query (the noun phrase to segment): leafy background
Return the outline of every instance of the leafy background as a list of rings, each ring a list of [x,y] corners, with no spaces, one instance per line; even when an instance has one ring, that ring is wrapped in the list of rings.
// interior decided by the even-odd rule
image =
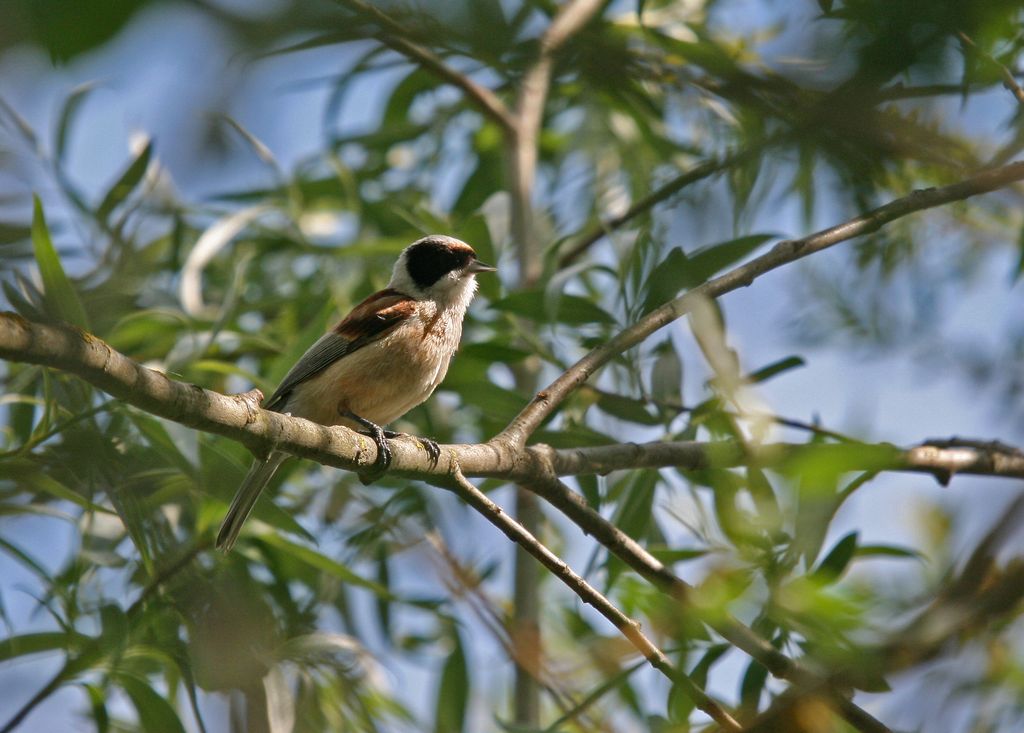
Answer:
[[[980,166],[1012,160],[1022,147],[1019,108],[1001,84],[1000,63],[1015,71],[1021,42],[1018,2],[615,2],[560,54],[542,133],[536,199],[545,273],[534,291],[517,291],[500,130],[453,89],[371,40],[377,28],[331,1],[183,2],[14,0],[0,36],[0,264],[5,304],[32,319],[76,322],[138,360],[214,390],[269,389],[338,314],[385,283],[397,252],[421,233],[441,230],[467,240],[503,273],[484,284],[444,390],[399,426],[447,442],[490,438],[525,404],[514,371],[536,363],[543,379],[659,303],[780,237],[814,230],[917,187],[954,182]],[[210,538],[249,460],[242,446],[146,416],[54,371],[5,363],[0,464],[0,609],[7,633],[0,645],[0,718],[8,719],[36,695],[42,701],[21,729],[224,730],[268,709],[271,730],[492,730],[510,722],[511,660],[523,643],[510,630],[511,547],[452,497],[427,486],[389,478],[365,488],[346,473],[294,461],[281,475],[232,556],[210,552]],[[722,300],[720,313],[669,328],[614,363],[537,437],[556,445],[747,435],[815,441],[822,437],[765,424],[766,410],[868,439],[908,443],[956,433],[1021,442],[1020,197],[1014,192],[928,213],[764,279]],[[925,478],[890,474],[865,481],[813,460],[780,473],[638,471],[579,481],[578,488],[619,525],[791,653],[841,654],[887,636],[956,578],[975,543],[1018,491],[1014,481],[958,478],[948,490]],[[544,723],[568,730],[684,730],[707,722],[633,657],[607,625],[549,579],[542,584]],[[886,677],[894,693],[857,698],[886,721],[905,730],[1008,730],[1021,724],[1019,626],[1013,613],[910,670]],[[558,516],[548,515],[544,539],[631,613],[717,696],[748,711],[763,709],[782,688],[740,653],[678,618],[676,610]],[[506,96],[529,65],[553,4],[493,2],[386,5],[415,39]],[[721,168],[676,192],[568,265],[559,261],[583,235],[696,164]],[[512,490],[491,480],[482,486],[507,505]]]

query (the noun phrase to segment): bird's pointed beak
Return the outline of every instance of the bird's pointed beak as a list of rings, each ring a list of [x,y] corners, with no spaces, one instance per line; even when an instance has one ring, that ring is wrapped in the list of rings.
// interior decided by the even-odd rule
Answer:
[[[478,260],[473,260],[468,266],[466,272],[470,274],[476,274],[486,272],[495,272],[498,268],[484,263]]]

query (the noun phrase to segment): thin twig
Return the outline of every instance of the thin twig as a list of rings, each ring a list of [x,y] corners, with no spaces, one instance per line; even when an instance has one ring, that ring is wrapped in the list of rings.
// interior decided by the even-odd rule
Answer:
[[[599,223],[582,235],[559,257],[558,265],[560,269],[571,265],[595,244],[605,237],[690,185],[752,159],[789,135],[780,135],[722,157],[709,159],[683,172],[632,205],[623,213]]]
[[[841,224],[799,239],[780,242],[768,252],[712,280],[661,306],[599,347],[590,352],[538,394],[524,410],[498,435],[498,440],[521,444],[557,409],[566,398],[607,362],[644,340],[654,332],[690,311],[694,303],[700,300],[717,297],[750,284],[761,275],[790,263],[848,240],[876,231],[886,224],[913,213],[995,190],[1024,179],[1024,162],[1016,162],[1003,167],[983,172],[962,181],[944,187],[919,190]]]
[[[643,633],[638,622],[628,617],[583,578],[576,573],[559,557],[528,532],[513,518],[466,479],[460,470],[451,473],[451,482],[447,486],[519,546],[523,548],[575,593],[585,603],[593,607],[612,624],[644,657],[656,669],[682,689],[693,701],[696,707],[707,714],[726,731],[740,731],[740,726],[726,711],[687,676],[675,668],[662,651],[655,646]]]
[[[423,537],[437,555],[439,563],[443,563],[449,576],[441,579],[454,599],[464,598],[471,611],[518,667],[534,674],[534,679],[550,696],[564,713],[576,704],[570,692],[561,688],[559,677],[543,663],[535,669],[526,667],[521,661],[522,643],[515,635],[507,620],[498,612],[496,605],[481,586],[480,578],[471,567],[467,567],[454,553],[437,530],[430,530]]]
[[[746,414],[722,408],[714,411],[735,419],[751,418],[768,420],[777,425],[807,432],[819,436],[846,443],[861,443],[862,441],[832,430],[820,426],[814,423],[769,413]],[[657,408],[682,414],[694,412],[701,408],[685,405],[678,402],[661,400],[650,397],[629,398],[612,392],[588,385],[586,389],[599,396],[615,398],[636,399]]]
[[[1019,104],[1024,105],[1024,90],[1017,82],[1013,74],[1008,67],[1001,63],[990,54],[980,49],[974,41],[962,31],[958,31],[957,36],[965,47],[965,51],[969,49],[998,69],[1002,76],[1002,81],[1004,88],[1011,92]]]
[[[377,34],[377,39],[395,51],[416,63],[426,70],[463,91],[477,106],[483,112],[507,132],[512,131],[515,126],[511,113],[499,97],[491,90],[478,84],[470,78],[445,63],[443,59],[429,49],[409,39],[409,31],[378,8],[362,0],[336,0],[359,14],[370,19],[382,28],[382,32]]]
[[[532,223],[531,199],[536,171],[539,135],[557,53],[569,39],[589,22],[604,6],[608,0],[573,0],[562,6],[540,39],[538,55],[521,80],[515,107],[515,131],[507,140],[507,157],[509,161],[510,191],[513,209],[513,237],[519,252],[520,278],[528,286],[538,279],[543,268]]]

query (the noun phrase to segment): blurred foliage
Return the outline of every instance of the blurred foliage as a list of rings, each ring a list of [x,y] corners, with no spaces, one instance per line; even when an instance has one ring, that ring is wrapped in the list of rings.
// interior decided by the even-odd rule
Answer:
[[[211,537],[250,458],[242,446],[153,418],[60,373],[10,362],[0,373],[0,552],[29,575],[39,613],[30,630],[1,606],[0,663],[59,651],[62,666],[28,706],[44,703],[61,687],[78,689],[78,714],[95,730],[219,730],[285,731],[511,729],[503,680],[517,643],[501,592],[505,554],[490,528],[472,523],[452,497],[429,487],[389,478],[366,488],[348,474],[294,461],[281,473],[230,557],[211,553]],[[1009,160],[1024,147],[1019,111],[1001,86],[1000,63],[1017,73],[1022,17],[1018,2],[839,0],[788,4],[649,0],[613,4],[559,53],[539,144],[538,228],[547,248],[542,283],[525,292],[485,279],[459,354],[439,395],[406,417],[401,428],[445,442],[486,440],[529,400],[515,389],[511,368],[534,358],[551,374],[677,293],[737,264],[774,238],[751,224],[784,204],[808,225],[833,221],[918,187],[948,183],[989,162]],[[288,169],[238,120],[217,120],[237,155],[257,155],[272,183],[228,190],[196,202],[178,192],[152,141],[143,140],[105,187],[83,187],[67,174],[66,156],[89,85],[68,95],[51,130],[36,130],[8,105],[0,106],[6,149],[20,147],[36,158],[48,175],[47,194],[22,216],[0,222],[2,289],[9,306],[30,320],[64,320],[89,329],[121,351],[180,379],[230,393],[254,384],[267,392],[332,320],[387,281],[396,253],[420,234],[441,230],[469,241],[484,260],[511,266],[502,131],[453,89],[380,45],[364,42],[383,30],[338,2],[268,2],[259,14],[234,13],[236,3],[190,2],[231,33],[246,57],[327,49],[350,61],[344,73],[318,69],[329,92],[320,151]],[[923,707],[903,704],[925,675],[938,675],[979,732],[1024,726],[1024,678],[1011,643],[1018,628],[1015,566],[995,563],[1004,532],[979,550],[988,586],[956,581],[970,576],[948,551],[954,518],[923,515],[931,539],[920,549],[863,543],[856,531],[837,538],[831,522],[849,497],[873,478],[871,450],[809,425],[806,448],[779,470],[631,471],[576,481],[586,500],[666,563],[696,579],[703,606],[736,611],[779,650],[836,665],[859,689],[893,692],[905,729],[954,730]],[[558,447],[662,439],[761,441],[771,433],[756,385],[804,365],[798,354],[746,368],[729,342],[726,313],[710,303],[689,320],[695,341],[659,336],[616,360],[536,437]],[[1012,192],[897,224],[804,271],[807,302],[799,332],[816,343],[851,338],[878,346],[932,336],[951,282],[969,281],[993,242],[1018,246],[1020,195]],[[708,726],[683,693],[658,686],[624,641],[553,583],[546,582],[542,682],[547,730],[699,730]],[[413,39],[509,99],[534,56],[553,2],[379,3]],[[773,706],[782,687],[597,546],[586,572],[684,668],[749,720]],[[35,43],[61,64],[106,49],[148,2],[15,1],[10,6],[0,44]],[[632,218],[566,268],[557,263],[572,244],[701,163],[728,161]],[[966,618],[944,638],[896,648],[907,618],[941,617],[945,603]],[[375,128],[352,134],[337,118],[373,85],[382,107]],[[1000,139],[978,133],[957,113],[980,98],[1003,119]],[[60,532],[74,538],[66,553],[26,539]],[[581,542],[553,522],[544,538],[558,549]],[[981,380],[986,362],[967,344],[962,359]],[[978,675],[949,662],[964,655],[977,659]],[[432,680],[428,686],[395,684],[396,677]],[[866,560],[886,573],[855,573]]]

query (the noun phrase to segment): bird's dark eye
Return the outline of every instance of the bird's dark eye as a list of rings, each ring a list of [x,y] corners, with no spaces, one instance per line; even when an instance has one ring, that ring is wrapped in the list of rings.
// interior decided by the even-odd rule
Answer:
[[[440,239],[426,238],[411,245],[407,253],[407,267],[410,277],[420,289],[428,288],[450,272],[463,269],[475,256],[474,252],[465,245],[457,246]]]

